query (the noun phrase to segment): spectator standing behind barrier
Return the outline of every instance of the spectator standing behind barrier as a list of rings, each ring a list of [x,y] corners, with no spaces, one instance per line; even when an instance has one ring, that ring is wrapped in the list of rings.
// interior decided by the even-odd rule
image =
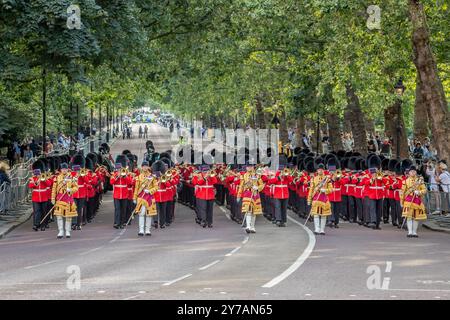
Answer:
[[[430,202],[435,205],[433,206],[435,210],[431,213],[434,214],[440,214],[441,212],[441,202],[439,190],[439,186],[436,180],[437,173],[434,165],[431,160],[426,165],[426,169],[425,173],[429,180],[428,183],[429,183],[430,197]]]
[[[444,214],[448,214],[450,211],[450,173],[448,172],[448,168],[446,164],[444,163],[439,163],[437,172],[439,176],[436,177],[436,181],[439,183],[440,189],[442,196],[442,208],[441,208],[444,213]]]
[[[8,169],[9,171],[9,166],[4,162],[0,162],[0,186],[4,184],[3,183],[7,182],[6,183],[10,184],[11,182],[7,173],[6,172]]]
[[[33,158],[33,154],[32,150],[31,150],[29,145],[27,145],[24,150],[23,157],[25,162],[26,162],[31,159]]]
[[[382,144],[381,143],[380,154],[382,155],[389,158],[391,155],[391,144],[389,140],[389,138],[385,138]]]

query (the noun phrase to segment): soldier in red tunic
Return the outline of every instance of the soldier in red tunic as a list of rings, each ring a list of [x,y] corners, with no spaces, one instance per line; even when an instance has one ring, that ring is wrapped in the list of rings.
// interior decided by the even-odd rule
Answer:
[[[92,221],[95,212],[96,206],[95,202],[97,190],[97,186],[99,182],[99,178],[94,169],[94,163],[90,158],[86,157],[86,168],[88,172],[86,176],[87,191],[86,196],[87,200],[86,205],[86,222],[89,223]]]
[[[85,158],[80,154],[76,154],[73,158],[71,162],[72,172],[72,177],[77,177],[78,185],[77,191],[73,195],[77,210],[77,219],[72,222],[72,229],[81,230],[81,224],[85,225],[86,209],[87,189],[89,182],[88,183],[87,171],[85,168]]]
[[[115,166],[116,171],[113,174],[110,179],[110,182],[114,189],[113,193],[115,212],[114,219],[114,223],[113,227],[117,229],[124,227],[127,221],[126,218],[126,212],[128,205],[128,189],[133,183],[132,179],[127,168],[127,158],[123,155],[118,155],[116,159]]]
[[[332,192],[328,195],[331,206],[332,215],[330,218],[330,222],[329,226],[332,227],[339,228],[339,218],[342,210],[341,209],[342,198],[341,194],[342,182],[342,173],[340,170],[340,163],[337,157],[335,156],[328,159],[327,163],[327,167],[330,172],[330,179],[332,187]]]
[[[367,193],[369,199],[368,204],[368,210],[370,217],[370,226],[375,230],[380,230],[380,224],[382,216],[382,207],[383,199],[385,195],[385,184],[383,181],[383,174],[380,169],[381,163],[380,159],[377,155],[373,154],[368,156],[367,162],[368,164],[370,175],[363,180]]]
[[[48,190],[51,186],[53,184],[45,172],[45,164],[40,160],[38,160],[33,163],[32,167],[33,171],[33,175],[29,181],[28,186],[32,191],[33,220],[33,230],[38,231],[39,227],[42,232],[47,228],[43,223],[41,226],[41,219],[46,215],[47,211],[47,203],[49,200],[49,195]]]
[[[163,229],[167,226],[166,225],[168,214],[168,203],[170,200],[171,191],[167,189],[172,185],[170,177],[166,174],[167,170],[167,167],[163,161],[159,160],[152,164],[152,172],[157,176],[158,180],[158,188],[154,195],[155,199],[158,216],[158,221],[155,221],[155,228],[158,228],[158,224],[161,229]]]
[[[273,178],[269,179],[268,182],[271,185],[272,189],[274,208],[276,223],[278,227],[285,227],[287,220],[287,205],[289,196],[289,192],[288,185],[293,182],[293,178],[290,174],[290,170],[286,166],[286,161],[280,155],[280,162],[279,169]]]
[[[200,216],[201,221],[203,228],[207,227],[212,228],[213,220],[213,206],[215,198],[215,190],[214,186],[218,181],[217,177],[213,171],[206,171],[207,166],[202,166],[203,171],[194,176],[192,182],[195,187],[196,206]]]

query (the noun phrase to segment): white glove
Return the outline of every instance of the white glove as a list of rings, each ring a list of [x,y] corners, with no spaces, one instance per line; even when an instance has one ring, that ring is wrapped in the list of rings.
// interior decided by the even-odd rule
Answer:
[[[143,191],[147,194],[149,194],[151,192],[147,189],[146,189]]]
[[[420,194],[420,192],[416,190],[415,192],[414,192],[416,196],[419,196]]]
[[[68,194],[69,193],[71,192],[71,188],[67,188],[66,190]]]
[[[258,190],[258,186],[253,186],[253,190]]]
[[[133,200],[133,204],[137,204],[137,201],[135,200]]]
[[[323,194],[324,192],[325,194],[326,190],[325,188],[321,188],[320,190]]]

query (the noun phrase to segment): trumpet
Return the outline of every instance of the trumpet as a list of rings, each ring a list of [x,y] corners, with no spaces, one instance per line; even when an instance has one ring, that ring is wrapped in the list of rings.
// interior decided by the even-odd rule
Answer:
[[[166,183],[169,179],[170,181],[170,179],[172,175],[169,171],[167,171],[160,177],[160,181],[163,183]]]
[[[285,177],[290,175],[291,174],[291,170],[288,168],[284,168],[282,172],[281,173],[282,176],[286,176]]]
[[[79,175],[82,177],[86,176],[88,172],[89,171],[85,168],[82,168],[80,171]]]
[[[128,174],[128,170],[125,166],[125,169],[124,167],[119,170],[119,175],[122,176],[122,177],[127,175]]]
[[[210,170],[208,170],[204,176],[204,180],[205,179],[209,177],[214,177],[216,176],[216,172],[212,169]]]
[[[341,169],[337,169],[333,176],[333,179],[341,179],[342,177],[342,171]]]

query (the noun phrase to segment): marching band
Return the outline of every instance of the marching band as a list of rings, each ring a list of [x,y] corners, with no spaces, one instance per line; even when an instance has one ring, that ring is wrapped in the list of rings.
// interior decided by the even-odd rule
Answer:
[[[410,160],[387,159],[374,153],[365,158],[359,153],[339,151],[318,156],[306,149],[297,148],[292,155],[279,154],[278,168],[258,163],[246,155],[246,165],[218,163],[197,165],[186,163],[174,164],[169,152],[153,153],[142,162],[141,167],[137,166],[137,157],[128,150],[117,156],[113,164],[109,155],[109,146],[103,143],[99,153],[90,153],[85,157],[81,154],[58,156],[39,159],[32,165],[32,175],[27,186],[32,190],[33,213],[33,227],[35,231],[47,229],[49,222],[56,218],[58,230],[57,238],[71,238],[71,230],[81,230],[81,226],[93,221],[102,201],[102,195],[109,190],[113,190],[114,210],[114,229],[126,228],[137,215],[138,236],[151,236],[151,227],[163,229],[174,223],[176,202],[195,210],[195,222],[205,228],[212,228],[214,202],[229,209],[231,219],[244,227],[246,233],[256,233],[255,225],[256,217],[262,215],[277,227],[286,227],[288,208],[307,221],[312,218],[315,235],[325,235],[325,227],[339,228],[339,222],[343,220],[376,230],[381,230],[381,221],[399,228],[406,226],[408,238],[416,238],[419,222],[426,219],[424,200],[426,188],[423,180]],[[150,140],[146,145],[154,147]]]

